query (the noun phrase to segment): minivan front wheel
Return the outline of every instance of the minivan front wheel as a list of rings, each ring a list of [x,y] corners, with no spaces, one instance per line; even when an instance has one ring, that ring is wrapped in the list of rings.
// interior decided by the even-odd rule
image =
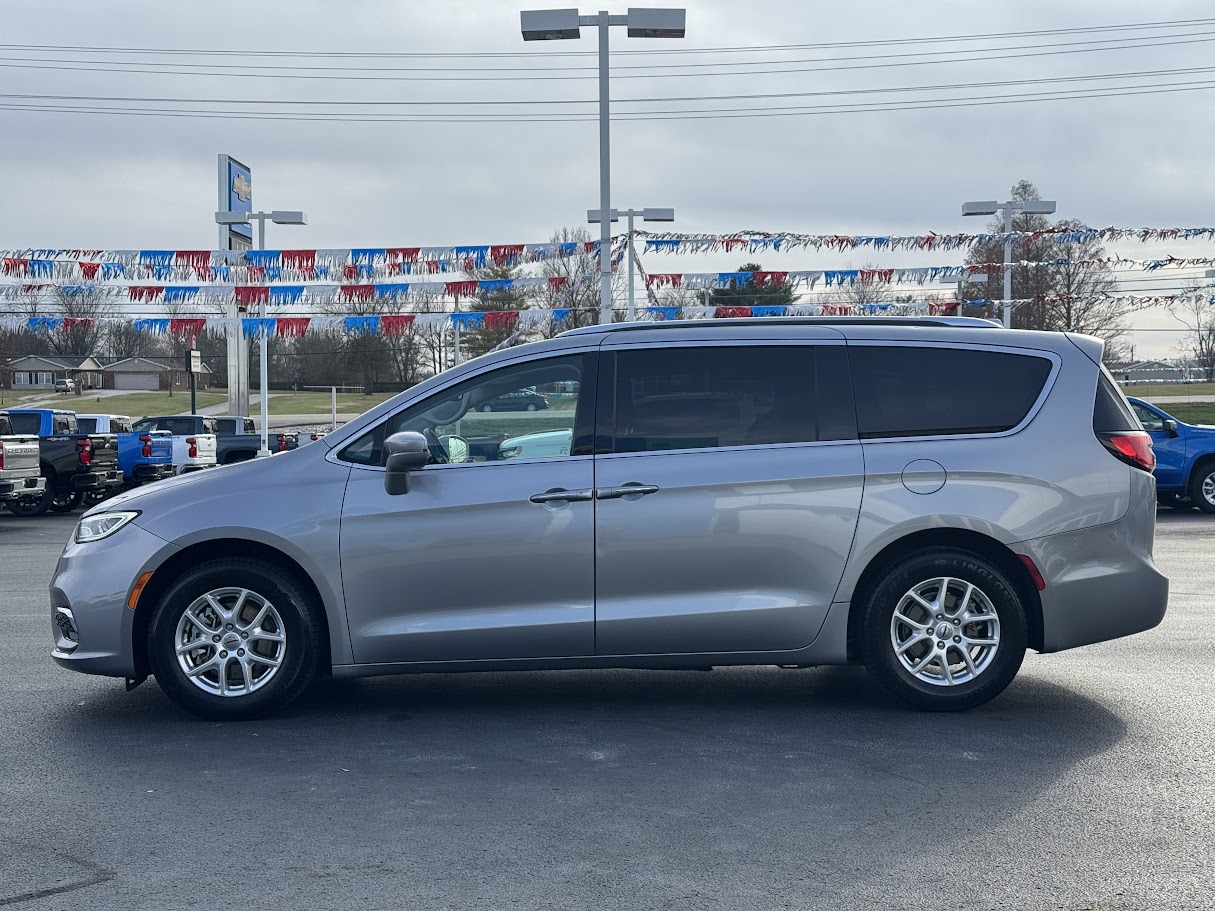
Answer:
[[[261,716],[279,710],[299,695],[317,673],[320,657],[322,613],[296,579],[273,565],[249,559],[229,558],[207,562],[185,574],[159,601],[149,627],[148,656],[153,672],[164,691],[183,708],[199,716],[216,720],[237,720]]]
[[[862,653],[866,666],[889,692],[918,709],[937,711],[959,711],[983,704],[1003,691],[1019,671],[1027,644],[1025,611],[1017,592],[1002,571],[985,559],[961,550],[941,549],[910,554],[888,569],[878,582],[864,607]]]

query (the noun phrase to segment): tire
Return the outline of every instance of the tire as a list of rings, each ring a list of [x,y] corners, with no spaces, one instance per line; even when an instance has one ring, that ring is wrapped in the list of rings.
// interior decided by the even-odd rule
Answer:
[[[28,495],[20,495],[6,502],[7,509],[16,516],[29,517],[39,516],[47,512],[50,506],[52,499],[54,483],[52,478],[47,477],[45,489],[42,495],[36,497]]]
[[[533,403],[529,403],[526,407],[526,412],[535,412],[538,410],[536,405]]]
[[[165,693],[179,706],[200,717],[215,720],[244,720],[277,712],[294,700],[318,674],[324,614],[295,576],[256,559],[224,558],[207,562],[185,573],[164,595],[155,608],[148,631],[148,658],[154,675]],[[240,591],[246,592],[243,608],[225,619],[203,599],[208,593],[223,610],[231,611],[240,606]],[[199,647],[178,657],[177,643],[198,642]],[[239,618],[249,624],[242,639]],[[197,670],[193,676],[186,676],[188,667]],[[256,655],[263,660],[252,660],[245,655]]]
[[[1204,513],[1215,514],[1215,463],[1208,462],[1195,470],[1191,478],[1189,490],[1191,503]]]
[[[483,413],[490,413],[493,411],[493,407],[489,404],[483,404],[479,410]]]
[[[930,711],[961,711],[976,707],[999,695],[1017,675],[1027,646],[1026,612],[1015,589],[1001,570],[983,558],[959,549],[941,548],[912,553],[887,569],[863,606],[861,652],[864,663],[882,686],[898,699],[918,709]],[[911,596],[914,591],[931,604],[937,602],[942,580],[946,580],[945,610],[933,614]],[[966,612],[976,618],[960,626],[948,622],[973,584]],[[920,626],[930,621],[948,627],[942,634],[940,625],[930,638],[923,638]],[[971,660],[965,663],[959,643],[965,637],[988,644],[965,648]],[[906,647],[906,663],[896,652],[896,641]],[[895,621],[896,609],[902,618]]]
[[[80,505],[84,495],[82,491],[73,491],[61,490],[57,488],[50,497],[49,507],[50,511],[61,514],[70,513]],[[47,490],[51,491],[51,485],[48,479]]]

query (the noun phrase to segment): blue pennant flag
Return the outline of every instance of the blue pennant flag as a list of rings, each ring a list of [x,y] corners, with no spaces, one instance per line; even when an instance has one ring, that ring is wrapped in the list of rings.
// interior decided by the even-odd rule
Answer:
[[[356,264],[373,264],[377,261],[383,261],[386,257],[386,248],[362,248],[358,249],[352,249],[351,254],[352,262]]]
[[[407,283],[383,283],[374,285],[374,292],[376,299],[385,300],[395,300],[402,296],[408,295],[410,285]]]
[[[174,286],[165,288],[164,298],[165,303],[186,301],[191,300],[200,292],[200,286]]]
[[[297,303],[302,297],[304,290],[304,286],[300,285],[290,285],[286,286],[272,286],[270,289],[270,304],[280,304]]]
[[[274,318],[241,318],[243,337],[247,339],[258,337],[262,335],[270,336],[275,333],[277,320]]]
[[[176,254],[173,250],[145,250],[140,252],[140,264],[148,266],[171,266]]]
[[[168,332],[170,324],[170,319],[166,318],[147,318],[143,319],[137,319],[133,321],[132,325],[136,332],[145,332],[155,334],[164,334]]]
[[[455,248],[455,258],[462,266],[465,259],[472,259],[474,267],[481,267],[485,265],[486,258],[489,252],[489,246],[464,246]]]
[[[245,255],[247,265],[255,267],[262,267],[281,266],[281,251],[275,250],[246,250]]]
[[[227,263],[210,266],[210,273],[212,280],[226,282],[231,280],[231,269],[229,265]]]
[[[126,276],[125,268],[125,264],[117,262],[106,262],[101,264],[102,275],[103,279],[107,279],[122,278]]]
[[[752,306],[751,311],[753,316],[757,317],[782,316],[787,314],[787,306],[781,306],[767,305],[765,306]]]
[[[453,326],[466,329],[474,328],[482,326],[484,321],[484,314],[481,312],[468,312],[452,313],[450,317]]]
[[[647,313],[657,316],[665,320],[677,319],[680,308],[676,306],[652,306],[645,308]]]
[[[51,260],[31,259],[28,263],[30,276],[37,278],[52,278],[54,273],[54,262]]]
[[[681,244],[681,239],[646,239],[644,248],[645,252],[651,252],[669,250],[677,250]]]
[[[63,321],[62,318],[52,317],[30,317],[28,320],[28,328],[30,332],[36,333],[53,331],[59,328]]]
[[[564,242],[560,244],[560,254],[563,256],[569,256],[576,253],[580,244],[573,242]]]
[[[753,273],[748,271],[746,272],[728,272],[718,273],[718,282],[723,287],[727,287],[731,282],[737,287],[744,285],[751,280]]]
[[[479,283],[479,291],[491,293],[501,291],[510,290],[513,286],[513,279],[493,279],[491,280],[481,280]]]
[[[345,330],[347,335],[353,336],[366,334],[367,335],[374,335],[378,333],[379,329],[380,320],[378,316],[349,316],[345,318]]]
[[[560,324],[565,322],[572,308],[558,308],[551,311],[551,322],[554,324]]]
[[[156,264],[152,268],[154,280],[169,281],[172,277],[172,266]]]
[[[282,276],[282,267],[275,265],[265,267],[265,277],[266,281],[273,282],[280,281]]]
[[[85,285],[63,285],[59,287],[64,296],[77,296],[91,293],[95,290],[95,286],[91,284]]]

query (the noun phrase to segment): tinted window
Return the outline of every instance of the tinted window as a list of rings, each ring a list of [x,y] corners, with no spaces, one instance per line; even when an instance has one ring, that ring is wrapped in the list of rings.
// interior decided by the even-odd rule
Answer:
[[[1164,431],[1164,419],[1152,411],[1136,403],[1130,403],[1132,409],[1135,415],[1146,430],[1160,432]]]
[[[421,432],[430,442],[431,463],[478,462],[561,457],[590,452],[590,406],[593,402],[594,355],[577,355],[524,362],[492,370],[433,395],[395,415],[344,448],[338,457],[357,464],[384,465],[383,441],[389,435],[403,431]],[[524,391],[537,406],[534,411],[501,408],[500,402],[519,397]],[[538,393],[536,387],[560,383],[571,391]]]
[[[254,422],[250,419],[244,419],[244,433],[249,434],[256,434],[257,432]]]
[[[58,434],[68,434],[80,432],[77,429],[76,420],[74,415],[55,415],[53,419],[54,432]]]
[[[93,434],[98,432],[97,427],[98,422],[96,418],[92,418],[78,417],[77,422],[79,432],[89,434]]]
[[[14,433],[22,435],[38,435],[41,428],[41,416],[37,414],[24,414],[18,413],[9,415]]]
[[[1127,431],[1139,431],[1141,428],[1120,390],[1103,366],[1099,375],[1093,414],[1093,430],[1099,433],[1113,433]]]
[[[811,347],[730,346],[726,347],[676,347],[620,351],[615,358],[612,451],[634,452],[806,442],[816,440],[814,351]]]
[[[1008,430],[1021,423],[1039,396],[1051,369],[1051,361],[1041,357],[971,349],[912,346],[874,346],[852,345],[849,350],[859,436],[863,439],[951,434],[994,433]]]
[[[0,415],[0,436],[15,434],[7,415]]]

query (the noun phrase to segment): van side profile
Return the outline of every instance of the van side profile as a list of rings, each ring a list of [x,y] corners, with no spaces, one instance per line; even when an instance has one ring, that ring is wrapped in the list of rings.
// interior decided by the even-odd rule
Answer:
[[[86,514],[64,551],[51,587],[55,660],[67,668],[140,680],[151,674],[183,708],[211,718],[251,717],[284,707],[314,676],[552,668],[864,664],[894,697],[923,710],[963,710],[993,699],[1015,678],[1027,648],[1054,652],[1150,629],[1164,617],[1169,584],[1152,562],[1155,498],[1151,442],[1101,364],[1102,342],[1073,334],[1007,331],[981,320],[774,318],[598,326],[486,355],[431,378],[303,449],[122,494]],[[544,410],[500,412],[491,404],[520,393],[546,397]]]

